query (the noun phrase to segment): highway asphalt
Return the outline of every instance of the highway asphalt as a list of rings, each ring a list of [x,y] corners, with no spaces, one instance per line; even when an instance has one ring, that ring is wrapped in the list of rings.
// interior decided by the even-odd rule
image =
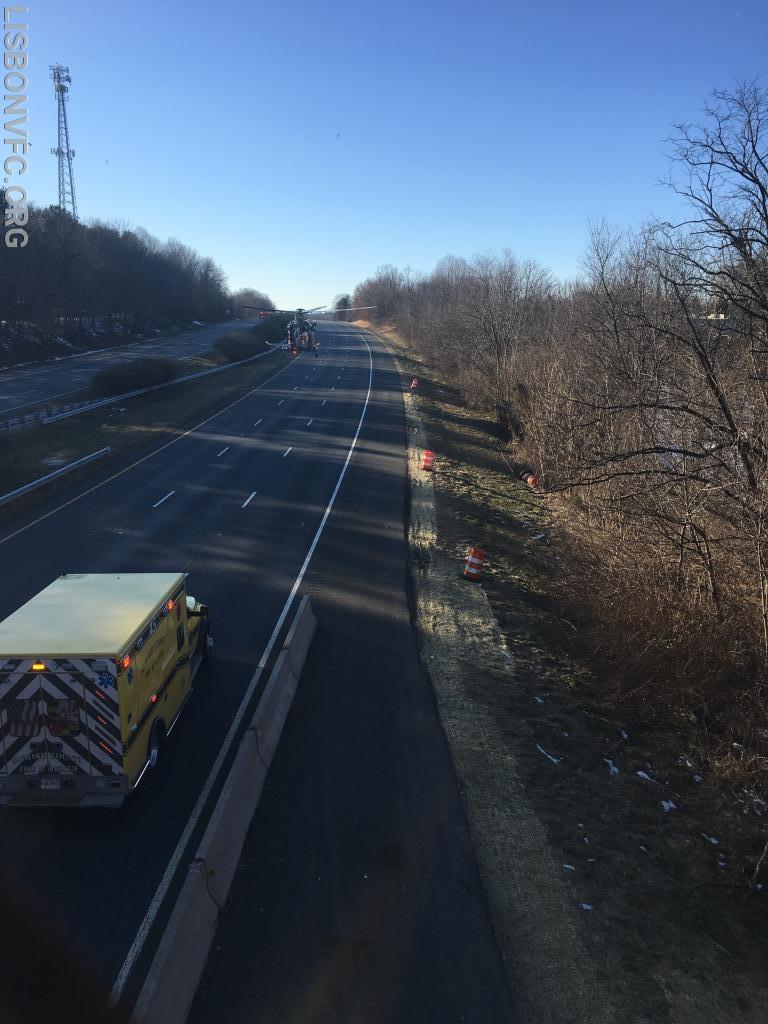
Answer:
[[[67,396],[76,401],[75,394],[89,387],[93,375],[102,369],[137,358],[164,356],[184,360],[209,350],[217,339],[230,331],[253,325],[257,320],[251,319],[201,327],[182,334],[124,345],[112,349],[68,357],[46,364],[0,370],[0,421],[22,414],[30,406],[46,401],[67,402]]]
[[[211,973],[199,998],[219,1007],[211,1017],[199,1002],[195,1020],[257,1019],[236,1014],[249,998],[247,976],[256,976],[261,1008],[286,1007],[285,1020],[460,1020],[458,1007],[468,1020],[513,1020],[452,770],[428,683],[418,663],[405,600],[404,431],[400,385],[390,359],[372,337],[343,325],[321,326],[322,358],[303,354],[256,391],[144,461],[115,475],[115,467],[5,526],[0,537],[1,619],[63,572],[188,571],[190,592],[210,605],[217,651],[153,771],[118,812],[10,811],[0,816],[0,863],[14,872],[33,910],[65,928],[76,953],[111,987],[124,967],[169,863],[178,861],[179,871],[142,943],[125,991],[132,997],[154,949],[200,829],[185,848],[178,847],[217,754],[326,510],[373,386],[357,449],[305,581],[316,599],[319,633],[245,851],[259,890],[246,892],[250,913],[261,918],[254,951],[267,961],[255,967],[251,949],[244,950],[230,1019],[220,1013],[228,999]],[[296,978],[333,1013],[293,1018]],[[383,998],[393,1013],[356,1013]],[[233,924],[232,932],[255,932],[258,919]]]
[[[190,1024],[248,1024],[278,1021],[282,1024],[433,1024],[513,1022],[515,1017],[490,922],[457,784],[429,680],[421,665],[410,618],[407,583],[405,428],[400,380],[387,354],[375,349],[375,386],[368,421],[329,525],[318,546],[306,581],[319,626],[244,848],[238,872],[190,1018]]]

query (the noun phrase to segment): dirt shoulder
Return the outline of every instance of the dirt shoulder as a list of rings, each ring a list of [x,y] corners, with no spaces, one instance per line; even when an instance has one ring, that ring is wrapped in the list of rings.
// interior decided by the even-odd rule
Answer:
[[[680,734],[654,732],[617,716],[599,700],[588,658],[574,656],[573,627],[558,604],[555,583],[568,568],[564,545],[558,544],[561,510],[518,481],[496,439],[492,419],[466,408],[450,384],[427,367],[391,332],[379,331],[398,361],[404,383],[410,442],[411,513],[410,526],[417,629],[423,659],[430,673],[463,796],[492,916],[523,1024],[608,1022],[763,1022],[768,1004],[768,918],[762,881],[748,885],[766,838],[766,808],[754,794],[716,782]],[[490,555],[482,586],[465,582],[460,572],[469,546],[485,545]],[[436,451],[436,472],[430,475],[418,467],[424,446]],[[415,392],[406,387],[413,376],[420,380]]]

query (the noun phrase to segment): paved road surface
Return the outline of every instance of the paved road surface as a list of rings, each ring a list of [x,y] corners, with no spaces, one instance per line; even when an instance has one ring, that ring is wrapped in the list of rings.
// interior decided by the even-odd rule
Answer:
[[[388,357],[377,353],[374,404],[366,431],[328,530],[318,546],[308,581],[319,628],[243,851],[241,863],[188,1024],[248,1024],[277,1021],[283,1024],[441,1024],[463,1021],[484,1024],[514,1020],[453,770],[430,683],[419,661],[406,595],[407,549],[404,527],[406,485],[401,385]]]
[[[34,904],[65,927],[77,952],[112,985],[143,920],[327,506],[360,420],[372,374],[373,388],[357,451],[311,568],[320,625],[307,676],[273,768],[259,820],[270,829],[286,820],[264,847],[252,831],[245,857],[255,857],[263,888],[276,896],[265,907],[270,931],[257,937],[274,981],[261,1006],[284,1005],[294,977],[293,940],[300,978],[338,1020],[460,1020],[442,1013],[451,1006],[484,1008],[474,1020],[510,1020],[507,995],[449,762],[429,689],[416,659],[405,607],[403,425],[400,389],[390,361],[371,338],[372,356],[358,331],[322,326],[323,358],[302,355],[251,395],[141,464],[89,491],[69,505],[61,495],[0,533],[1,619],[64,571],[188,570],[190,591],[211,606],[217,653],[163,753],[162,762],[118,813],[10,811],[0,817],[0,862],[14,869]],[[173,885],[129,982],[128,995],[135,992],[176,892]],[[394,1009],[392,1017],[353,1015],[381,998]],[[182,872],[194,851],[194,840],[178,859]],[[407,1016],[406,1006],[423,1006],[425,1015]]]
[[[82,354],[39,366],[0,370],[0,419],[6,419],[16,415],[25,408],[43,401],[56,400],[66,402],[66,396],[87,388],[94,374],[101,369],[136,358],[151,356],[166,356],[181,359],[187,359],[210,349],[218,338],[230,331],[253,325],[257,320],[244,320],[198,328],[184,334],[122,346],[108,351]]]

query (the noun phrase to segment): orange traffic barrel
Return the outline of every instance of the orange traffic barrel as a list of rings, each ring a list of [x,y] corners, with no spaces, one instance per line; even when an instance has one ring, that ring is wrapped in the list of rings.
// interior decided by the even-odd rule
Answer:
[[[418,386],[418,380],[417,378],[413,378],[411,382],[411,389],[416,389]]]
[[[480,547],[472,547],[467,556],[463,575],[467,579],[474,581],[480,580],[483,564],[487,554],[486,550]]]
[[[424,450],[422,457],[421,469],[429,471],[433,470],[435,457],[433,452],[430,450]]]
[[[540,482],[540,478],[531,472],[529,471],[525,471],[519,474],[520,479],[531,487],[537,487]]]

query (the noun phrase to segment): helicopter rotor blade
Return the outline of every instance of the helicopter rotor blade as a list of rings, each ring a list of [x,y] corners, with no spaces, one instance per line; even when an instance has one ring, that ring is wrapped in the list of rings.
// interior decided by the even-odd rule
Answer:
[[[287,310],[275,309],[264,307],[260,307],[242,304],[240,308],[249,309],[274,315],[294,315],[295,310]]]

